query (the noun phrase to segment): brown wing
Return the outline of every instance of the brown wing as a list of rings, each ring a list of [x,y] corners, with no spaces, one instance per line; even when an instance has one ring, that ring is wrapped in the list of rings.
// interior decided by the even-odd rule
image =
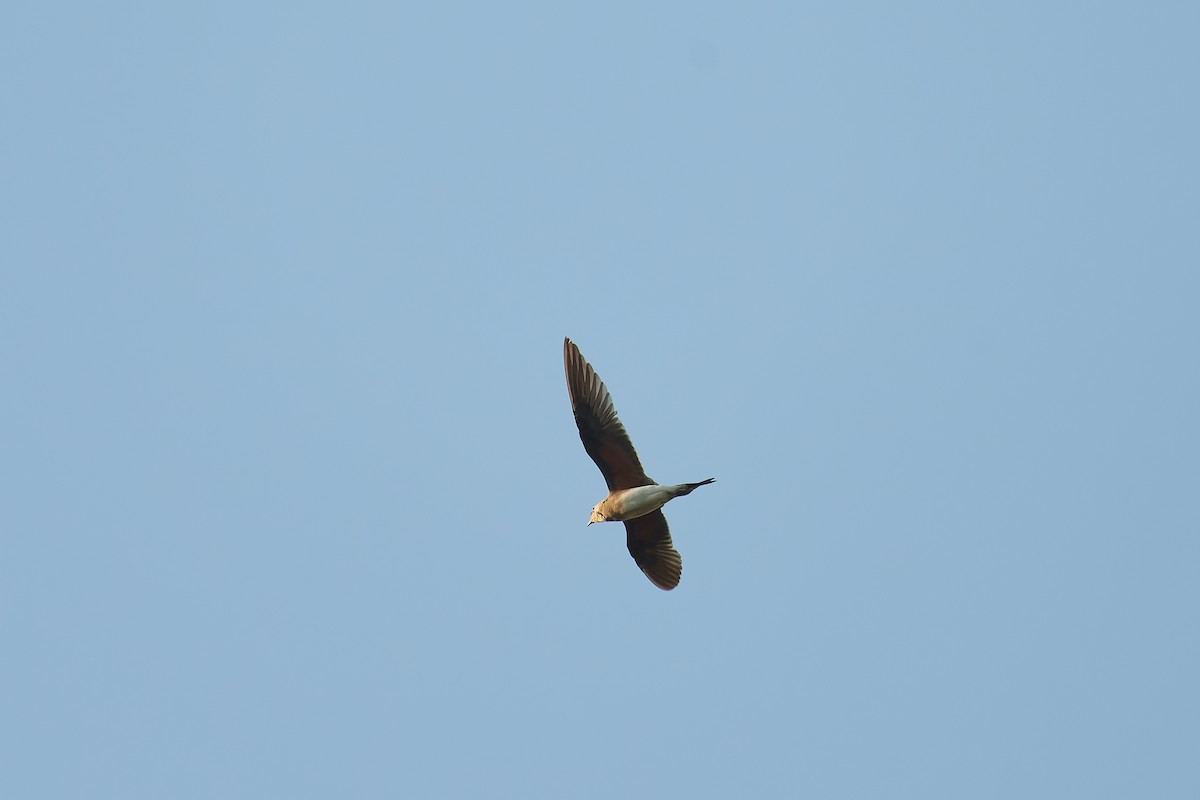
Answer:
[[[654,484],[646,475],[626,431],[617,416],[610,394],[602,381],[574,344],[568,339],[564,339],[564,364],[568,388],[576,423],[585,449],[601,470],[610,491]]]
[[[681,556],[673,547],[668,525],[662,510],[657,510],[649,514],[625,521],[627,532],[627,547],[637,564],[651,581],[661,589],[670,590],[679,585],[682,568]]]

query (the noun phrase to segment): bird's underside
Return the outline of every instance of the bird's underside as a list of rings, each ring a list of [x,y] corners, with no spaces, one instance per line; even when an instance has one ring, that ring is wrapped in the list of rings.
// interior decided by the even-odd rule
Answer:
[[[575,420],[585,449],[601,471],[609,488],[609,495],[594,508],[590,522],[623,521],[626,528],[628,550],[640,568],[654,584],[667,591],[679,585],[682,568],[681,556],[673,547],[668,525],[660,507],[675,497],[688,494],[698,486],[713,482],[712,478],[698,483],[661,486],[647,476],[624,427],[618,418],[609,392],[595,371],[569,339],[564,340],[564,367]]]

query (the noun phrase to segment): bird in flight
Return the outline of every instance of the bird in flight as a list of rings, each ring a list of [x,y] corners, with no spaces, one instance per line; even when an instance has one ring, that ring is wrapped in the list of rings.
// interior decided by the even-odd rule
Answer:
[[[662,590],[674,589],[680,581],[682,562],[680,555],[673,547],[668,525],[660,508],[673,498],[689,494],[697,487],[715,482],[714,478],[695,483],[661,486],[647,476],[624,427],[618,418],[610,395],[605,385],[571,340],[564,339],[564,364],[569,394],[575,419],[583,445],[604,476],[610,493],[593,508],[588,525],[596,522],[623,521],[626,528],[628,550],[645,575]]]

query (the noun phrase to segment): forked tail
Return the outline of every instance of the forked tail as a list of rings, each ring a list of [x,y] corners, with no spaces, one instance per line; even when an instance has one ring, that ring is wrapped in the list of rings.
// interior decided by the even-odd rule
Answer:
[[[674,494],[675,497],[687,495],[691,493],[695,488],[715,482],[715,478],[710,478],[700,482],[683,484],[678,486]]]

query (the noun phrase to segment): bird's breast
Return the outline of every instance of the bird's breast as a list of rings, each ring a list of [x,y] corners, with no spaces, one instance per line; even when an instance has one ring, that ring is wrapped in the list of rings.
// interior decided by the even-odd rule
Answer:
[[[620,520],[633,519],[650,513],[662,507],[671,497],[670,491],[665,487],[658,485],[650,485],[621,490],[614,492],[610,495],[610,504],[617,513],[609,519]]]

